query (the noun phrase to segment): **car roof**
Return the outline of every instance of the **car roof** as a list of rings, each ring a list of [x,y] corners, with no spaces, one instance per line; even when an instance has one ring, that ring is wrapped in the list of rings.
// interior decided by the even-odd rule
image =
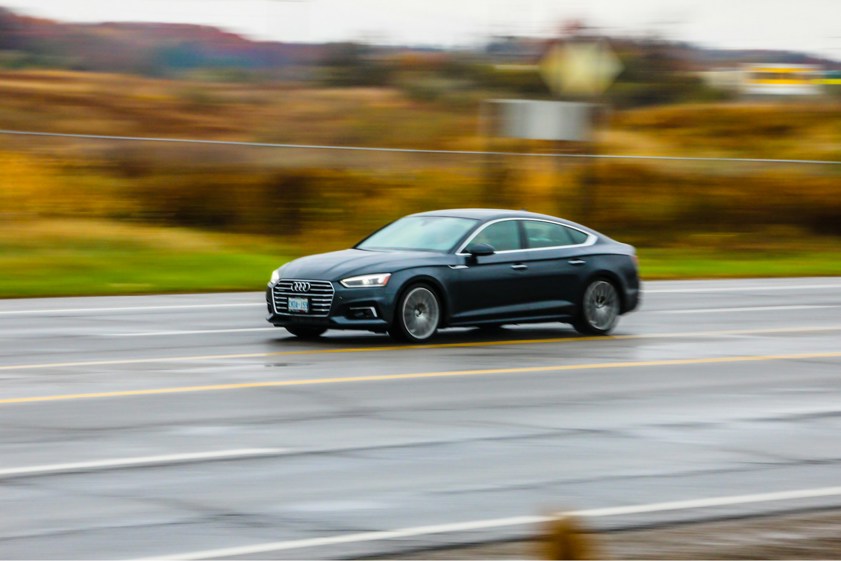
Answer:
[[[484,208],[466,208],[462,209],[447,209],[423,212],[414,214],[413,216],[440,216],[476,219],[483,221],[487,221],[505,218],[525,218],[549,220],[568,224],[580,227],[582,226],[571,221],[557,217],[521,210],[492,209]]]

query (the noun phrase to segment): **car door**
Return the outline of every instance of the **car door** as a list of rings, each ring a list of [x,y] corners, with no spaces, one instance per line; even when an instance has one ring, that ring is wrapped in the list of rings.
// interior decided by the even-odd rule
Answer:
[[[521,317],[528,306],[529,298],[523,284],[528,273],[528,267],[525,263],[527,257],[519,221],[514,219],[506,219],[489,223],[470,240],[468,245],[479,243],[488,244],[496,251],[492,255],[473,257],[463,254],[463,264],[456,266],[453,275],[451,307],[452,311],[451,323],[466,323],[499,320]]]
[[[567,315],[574,313],[576,303],[591,266],[587,260],[588,249],[594,238],[585,232],[555,222],[540,220],[524,220],[522,223],[528,255],[527,263],[530,280],[529,292],[532,296],[534,314],[544,316]]]

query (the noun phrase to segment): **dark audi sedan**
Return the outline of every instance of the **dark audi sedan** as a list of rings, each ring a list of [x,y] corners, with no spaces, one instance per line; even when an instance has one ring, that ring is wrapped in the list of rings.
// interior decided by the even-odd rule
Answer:
[[[380,229],[350,249],[295,259],[275,271],[267,288],[268,321],[300,337],[317,337],[329,328],[387,332],[396,338],[418,343],[428,340],[440,328],[460,326],[495,326],[520,323],[558,321],[572,324],[581,334],[607,334],[615,327],[619,316],[638,307],[640,286],[634,248],[576,223],[550,216],[521,211],[482,209],[428,211],[407,216]]]

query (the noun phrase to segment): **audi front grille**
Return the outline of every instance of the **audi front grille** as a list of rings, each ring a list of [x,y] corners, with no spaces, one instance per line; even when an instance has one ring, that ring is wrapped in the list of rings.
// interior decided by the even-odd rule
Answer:
[[[328,281],[318,280],[290,279],[281,279],[275,286],[273,290],[273,297],[275,309],[278,314],[308,317],[325,317],[329,315],[334,295],[334,289],[332,283]],[[309,313],[294,312],[289,313],[288,297],[305,297],[309,299]]]

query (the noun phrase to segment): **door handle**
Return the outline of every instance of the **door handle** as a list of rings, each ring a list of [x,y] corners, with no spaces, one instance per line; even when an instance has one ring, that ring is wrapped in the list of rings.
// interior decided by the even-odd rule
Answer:
[[[512,266],[511,264],[511,269],[518,270],[526,270],[528,269],[528,265],[524,264],[513,264]]]
[[[571,265],[578,266],[586,264],[586,261],[581,259],[571,259],[567,262]]]

